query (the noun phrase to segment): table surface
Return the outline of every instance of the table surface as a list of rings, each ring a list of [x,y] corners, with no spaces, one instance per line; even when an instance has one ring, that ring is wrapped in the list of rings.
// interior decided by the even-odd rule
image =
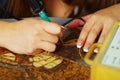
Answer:
[[[0,80],[89,80],[90,74],[90,68],[83,60],[79,55],[78,52],[78,48],[77,50],[76,46],[67,46],[59,45],[58,43],[58,49],[53,53],[51,53],[51,54],[61,58],[63,59],[62,63],[55,67],[51,69],[46,69],[44,66],[38,67],[33,66],[33,63],[31,62],[29,62],[29,58],[33,58],[35,56],[19,55],[13,53],[16,57],[15,61],[12,61],[3,57],[3,54],[10,53],[12,53],[6,49],[0,48]],[[73,33],[75,34],[71,34],[68,38],[64,40],[64,42],[68,41],[70,39],[77,38],[79,34],[80,31],[78,30],[73,30]],[[70,19],[64,19],[62,18],[58,19],[54,18],[50,18],[51,20],[56,22],[60,24],[61,24]],[[7,19],[7,21],[15,21],[15,19]],[[85,55],[84,53],[81,54]],[[6,20],[5,18],[4,20]]]

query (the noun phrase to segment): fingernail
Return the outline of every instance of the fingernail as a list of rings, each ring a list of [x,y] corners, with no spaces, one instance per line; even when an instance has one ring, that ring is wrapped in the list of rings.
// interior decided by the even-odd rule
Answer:
[[[83,46],[77,45],[77,48],[81,48]]]
[[[88,52],[88,49],[83,49],[84,52]]]
[[[98,49],[96,49],[95,48],[94,53],[98,53]]]
[[[81,48],[84,43],[84,41],[79,39],[78,38],[77,44],[77,48]]]
[[[86,42],[83,48],[84,53],[85,52],[89,52],[88,51],[90,47],[90,43],[88,42]]]

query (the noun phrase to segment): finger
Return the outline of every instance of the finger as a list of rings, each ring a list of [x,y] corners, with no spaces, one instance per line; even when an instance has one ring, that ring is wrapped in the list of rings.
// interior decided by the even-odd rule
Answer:
[[[62,37],[63,35],[62,31],[59,35],[59,37]]]
[[[103,43],[110,29],[105,28],[104,30],[103,28],[103,30],[98,41],[99,43]],[[109,25],[108,24],[108,26],[109,26]]]
[[[106,23],[102,26],[104,26],[102,32],[98,41],[99,43],[103,43],[104,40],[112,26],[115,22],[113,19],[107,19]]]
[[[103,43],[104,40],[107,33],[102,31],[102,32],[98,41],[98,43]]]
[[[88,51],[91,46],[95,41],[97,37],[102,29],[103,25],[100,23],[96,23],[96,25],[95,23],[89,33],[84,46],[83,49],[85,52],[89,52]]]
[[[94,20],[93,22],[94,19],[89,19],[84,26],[81,32],[77,42],[77,47],[80,48],[84,45],[84,41],[85,42],[88,35],[91,29],[94,24]]]
[[[105,29],[104,28],[99,38],[98,43],[103,43],[107,34],[107,30]],[[97,48],[93,51],[96,53],[98,53],[99,49],[100,48]]]
[[[44,50],[40,49],[38,49],[34,50],[32,53],[26,54],[29,55],[34,55],[39,54]]]
[[[38,48],[43,49],[43,50],[51,52],[55,51],[56,47],[56,45],[52,43],[45,41],[40,41],[40,43],[36,45],[37,47]]]
[[[61,33],[61,29],[60,25],[56,24],[52,22],[47,22],[43,21],[41,22],[45,25],[43,25],[43,29],[47,32],[52,34],[56,34],[57,35]]]
[[[57,43],[58,41],[58,36],[52,34],[44,33],[44,35],[39,36],[41,37],[40,40],[47,41],[53,43]]]

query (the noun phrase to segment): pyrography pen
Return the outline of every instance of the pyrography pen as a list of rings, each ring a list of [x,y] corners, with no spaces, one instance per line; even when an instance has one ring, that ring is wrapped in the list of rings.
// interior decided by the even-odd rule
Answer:
[[[33,13],[38,15],[39,13],[39,16],[42,20],[50,22],[51,21],[48,17],[44,11],[44,6],[42,2],[43,1],[35,0],[28,0],[28,2],[31,8]]]

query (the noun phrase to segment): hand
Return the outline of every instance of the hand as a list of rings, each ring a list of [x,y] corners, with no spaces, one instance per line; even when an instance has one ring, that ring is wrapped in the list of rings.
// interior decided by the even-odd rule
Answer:
[[[30,18],[32,19],[27,19],[19,21],[13,22],[2,22],[2,21],[0,22],[1,24],[3,23],[3,25],[0,25],[0,33],[1,31],[0,37],[1,35],[0,40],[0,46],[4,47],[16,53],[21,54],[28,54],[28,55],[30,54],[37,49],[37,50],[41,51],[42,49],[48,51],[52,52],[53,51],[55,50],[56,46],[55,44],[57,43],[59,34],[61,33],[61,29],[59,25],[56,24],[51,22],[52,23],[43,21],[42,20],[34,19]]]
[[[77,45],[80,47],[80,46],[82,47],[83,45],[83,50],[86,52],[88,52],[88,50],[95,41],[98,35],[100,34],[99,40],[98,41],[99,43],[103,43],[103,42],[111,27],[114,23],[116,21],[120,21],[120,14],[119,16],[120,10],[120,4],[113,6],[99,11],[90,15],[84,17],[85,20],[86,18],[86,22],[87,21],[82,30],[78,39]],[[101,31],[101,35],[100,33]]]
[[[120,4],[116,5],[110,7],[102,10],[100,10],[94,13],[83,17],[86,21],[85,25],[84,25],[79,37],[77,43],[77,47],[79,48],[83,47],[83,50],[86,52],[88,52],[88,50],[95,41],[98,35],[100,34],[99,40],[98,41],[99,43],[103,43],[103,42],[111,27],[111,26],[115,23],[113,22],[120,21]],[[101,31],[101,35],[100,33]]]

